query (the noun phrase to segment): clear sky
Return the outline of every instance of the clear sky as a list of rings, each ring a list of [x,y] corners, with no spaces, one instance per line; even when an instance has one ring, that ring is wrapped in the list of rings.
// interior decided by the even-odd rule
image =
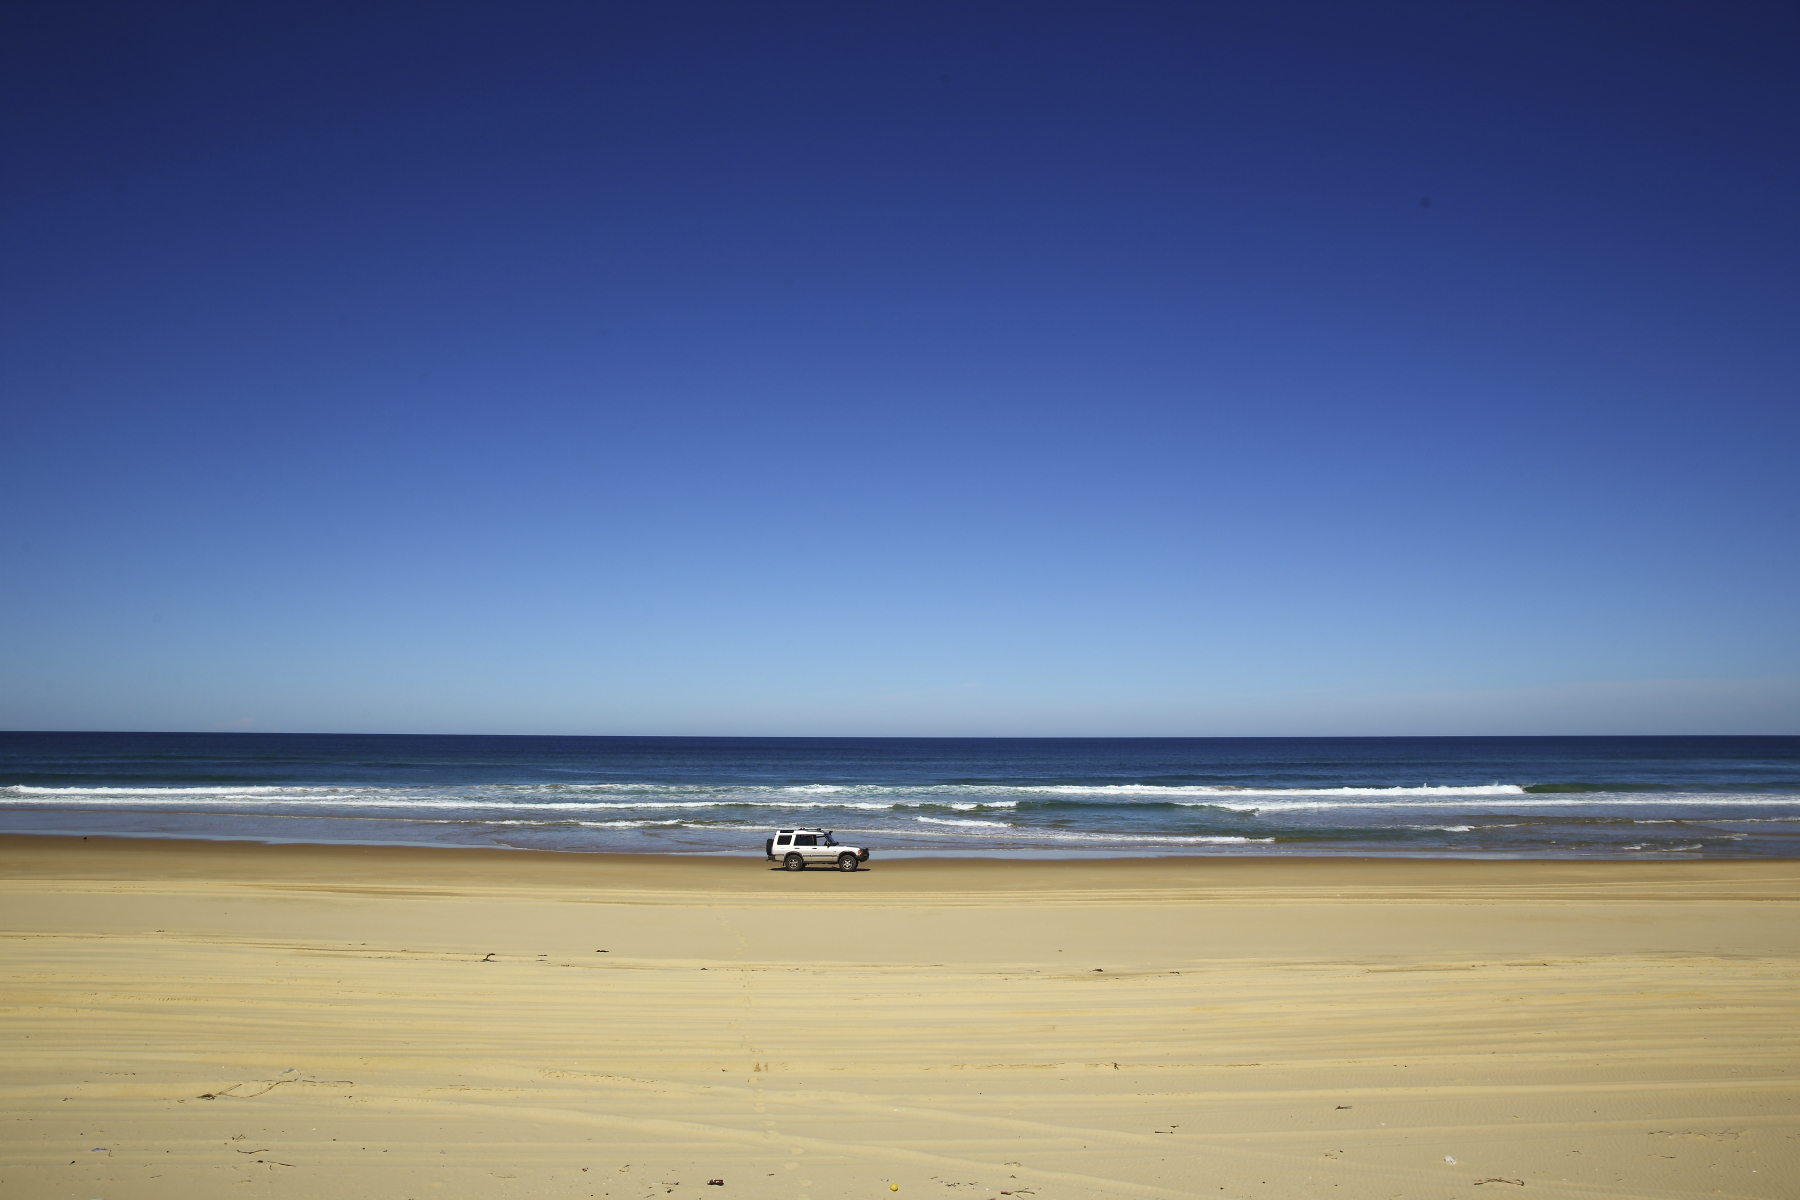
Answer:
[[[0,17],[0,451],[0,728],[538,733],[1121,735],[1800,731],[1800,10],[1790,3],[1050,4],[18,3]]]

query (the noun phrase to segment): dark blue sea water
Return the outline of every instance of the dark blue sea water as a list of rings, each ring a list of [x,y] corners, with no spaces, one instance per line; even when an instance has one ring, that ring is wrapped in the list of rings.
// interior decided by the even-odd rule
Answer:
[[[875,739],[0,733],[0,831],[507,847],[568,851],[754,853],[775,826],[817,824],[888,854],[1340,854],[1561,857],[1752,857],[1800,855],[1800,737],[1731,737],[1104,739]]]

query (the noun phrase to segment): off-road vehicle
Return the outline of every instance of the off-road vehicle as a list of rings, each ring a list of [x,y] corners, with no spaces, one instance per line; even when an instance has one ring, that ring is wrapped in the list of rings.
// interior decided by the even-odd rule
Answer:
[[[765,840],[765,856],[770,861],[780,862],[787,871],[800,871],[813,864],[829,864],[844,872],[854,872],[871,857],[868,848],[841,844],[836,842],[831,831],[804,829],[780,829],[773,838]]]

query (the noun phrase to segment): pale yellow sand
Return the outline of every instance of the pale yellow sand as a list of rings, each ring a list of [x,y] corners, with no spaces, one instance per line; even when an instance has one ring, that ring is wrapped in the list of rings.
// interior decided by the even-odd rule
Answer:
[[[1098,863],[879,862],[861,874],[771,872],[754,856],[740,861],[13,838],[0,840],[6,1054],[0,1080],[0,1194],[12,1198],[654,1196],[983,1196],[1433,1197],[1800,1196],[1800,863],[1629,864],[1159,860]]]

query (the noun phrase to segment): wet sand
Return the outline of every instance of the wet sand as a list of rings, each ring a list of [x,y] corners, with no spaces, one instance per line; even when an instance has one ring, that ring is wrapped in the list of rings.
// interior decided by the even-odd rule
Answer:
[[[509,852],[0,837],[7,1059],[0,1073],[0,1192],[10,1197],[618,1197],[725,1196],[1214,1196],[1219,1197],[1792,1196],[1800,1165],[1800,862],[1588,863],[1194,858],[1095,862],[875,861],[863,872],[780,873],[760,861]]]

